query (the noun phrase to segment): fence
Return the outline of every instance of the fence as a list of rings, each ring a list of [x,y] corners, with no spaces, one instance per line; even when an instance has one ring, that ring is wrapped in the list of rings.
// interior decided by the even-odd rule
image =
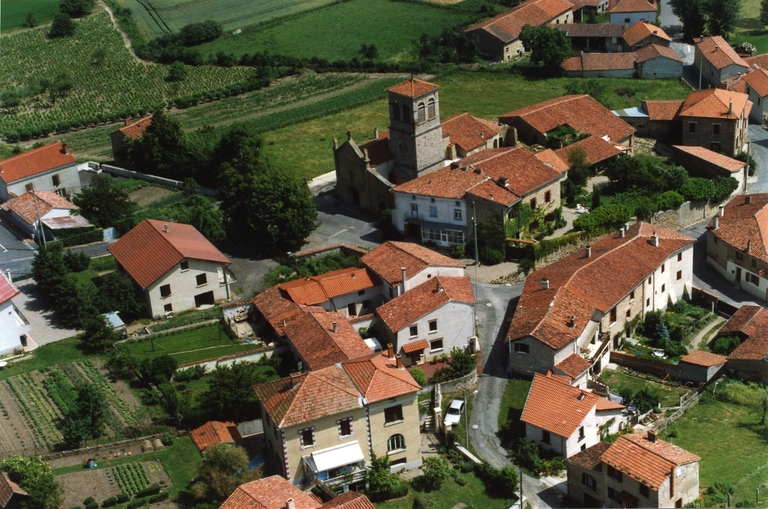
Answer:
[[[102,171],[111,175],[147,181],[181,190],[184,190],[184,183],[179,181],[142,173],[104,164],[103,163],[100,167]],[[216,197],[216,190],[205,187],[198,187],[199,193],[205,196]]]

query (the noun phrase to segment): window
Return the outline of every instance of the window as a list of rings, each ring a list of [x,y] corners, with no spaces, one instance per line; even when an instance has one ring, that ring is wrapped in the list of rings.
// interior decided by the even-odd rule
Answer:
[[[677,271],[676,276],[676,280],[681,280],[682,278],[682,271]]]
[[[545,203],[549,203],[551,200],[551,191],[546,191],[544,197],[544,199]]]
[[[348,305],[348,316],[352,317],[357,315],[356,303],[351,303],[349,304]]]
[[[359,290],[358,293],[359,296],[365,295],[365,290]]]
[[[630,302],[634,301],[635,297],[635,292],[634,290],[630,292]]]
[[[584,439],[585,437],[585,433],[584,428],[583,426],[579,428],[579,433],[578,440],[580,441]]]
[[[462,210],[460,209],[455,209],[454,212],[454,220],[459,221],[461,221],[463,216],[462,215]]]
[[[743,260],[743,253],[742,253],[738,251],[736,253],[736,258],[739,260]]]
[[[437,217],[438,215],[436,206],[430,206],[430,217]]]
[[[610,499],[616,500],[620,502],[619,497],[619,492],[617,492],[614,488],[610,487],[608,487],[608,495]]]
[[[630,18],[624,18],[624,23],[631,23],[631,22]]]
[[[168,313],[172,312],[172,304],[169,303],[169,304],[164,305],[164,312]]]
[[[713,152],[717,152],[719,153],[721,149],[721,144],[718,142],[712,142],[710,146],[710,148]]]
[[[185,260],[181,262],[180,263],[180,267],[181,271],[185,271],[189,270],[189,262]]]
[[[198,274],[196,277],[196,282],[197,286],[202,286],[207,284],[207,276],[204,272],[203,274]]]
[[[756,265],[756,259],[752,258],[754,259],[751,259],[751,263],[752,267],[756,267],[757,263]]]
[[[622,482],[623,478],[623,476],[621,472],[617,470],[613,467],[609,465],[608,464],[608,468],[607,472],[608,476],[618,481],[618,482]]]
[[[419,204],[413,203],[411,205],[411,214],[413,218],[418,218],[418,205]]]
[[[315,445],[314,427],[309,428],[305,428],[298,431],[300,437],[301,447],[302,448],[310,447]]]
[[[400,451],[405,450],[405,443],[404,436],[400,434],[395,434],[390,437],[387,442],[387,452]]]
[[[54,187],[58,187],[60,184],[60,177],[57,175],[53,175],[52,178],[52,182]]]
[[[745,272],[745,280],[757,286],[759,286],[759,278],[757,275],[749,273],[750,272]]]
[[[713,135],[720,135],[721,133],[721,125],[719,124],[713,124]]]
[[[646,307],[650,306],[650,298],[647,298],[646,301]]]
[[[418,325],[411,325],[409,329],[409,333],[410,337],[417,337],[418,335]]]
[[[443,351],[443,340],[442,338],[440,339],[434,340],[430,342],[430,348],[431,352]]]
[[[610,323],[615,323],[617,320],[617,313],[616,308],[612,308],[610,312]]]
[[[516,353],[521,354],[528,354],[529,352],[529,345],[521,343],[515,343],[514,350]]]
[[[677,261],[682,261],[682,253],[678,253],[677,257]]]
[[[33,191],[34,189],[34,185],[31,183],[27,184],[26,183],[25,190],[28,191]]]
[[[402,121],[406,123],[410,123],[410,112],[407,104],[403,104],[402,107]]]
[[[530,207],[531,209],[535,209],[537,205],[537,201],[535,197],[530,200]]]
[[[592,490],[596,490],[596,482],[595,478],[585,473],[582,473],[582,484],[592,489]]]
[[[551,443],[551,436],[549,431],[543,430],[542,431],[542,443],[549,444]]]
[[[385,423],[388,424],[403,421],[403,414],[401,405],[397,405],[391,407],[385,408],[384,412],[385,414]]]
[[[434,99],[435,98],[430,98],[428,102],[427,112],[428,114],[428,118],[431,119],[435,118],[436,114],[436,103]]]
[[[346,437],[352,435],[352,417],[341,419],[337,421],[338,431],[339,437]]]
[[[630,318],[631,316],[631,308],[629,309],[627,309],[625,314],[627,318]]]
[[[394,289],[390,287],[389,290],[389,296],[390,298],[394,298]]]
[[[160,294],[162,298],[168,297],[172,294],[171,292],[171,288],[169,284],[167,284],[160,287]]]
[[[688,132],[692,134],[696,133],[696,123],[694,122],[689,122],[688,127]]]
[[[714,241],[714,244],[717,244],[718,242],[718,238],[716,237],[712,237]]]
[[[652,280],[650,277],[647,281],[648,285],[651,285],[652,284]]]
[[[423,102],[418,104],[417,115],[418,123],[422,123],[425,122],[426,118],[426,108],[424,103]]]
[[[664,273],[665,271],[665,264],[662,264],[661,267],[661,272]]]
[[[665,291],[665,284],[662,284],[661,288],[661,292],[664,293]]]
[[[397,101],[393,102],[392,108],[394,120],[400,121],[401,119],[400,107]]]
[[[641,496],[648,498],[650,494],[650,488],[642,484],[640,484],[639,488],[639,492]]]
[[[429,321],[429,331],[430,333],[434,333],[438,331],[437,322],[436,318],[435,320],[433,320]]]
[[[761,99],[759,96],[757,99],[757,104],[760,105],[761,105]]]

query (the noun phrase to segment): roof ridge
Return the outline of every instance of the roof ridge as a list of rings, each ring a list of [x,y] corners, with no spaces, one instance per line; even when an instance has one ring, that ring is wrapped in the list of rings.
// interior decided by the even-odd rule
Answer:
[[[332,366],[338,368],[347,378],[351,384],[355,389],[356,394],[339,385],[334,383],[330,380],[326,378],[316,377],[319,382],[330,386],[336,389],[359,398],[364,396],[360,392],[353,380],[346,371],[341,367],[340,362]]]
[[[673,467],[679,464],[668,458],[657,452],[652,448],[645,447],[645,444],[639,443],[631,439],[627,438],[628,441],[634,444],[657,457],[673,465]],[[663,443],[676,448],[682,449],[669,442],[663,441]],[[641,434],[636,434],[640,440],[644,440],[643,435]],[[681,464],[685,463],[680,463]]]
[[[0,163],[4,163],[10,161],[14,161],[20,159],[22,159],[26,157],[50,148],[63,143],[61,142],[55,142],[50,144],[49,144],[24,152],[14,155],[8,158],[2,160]]]
[[[161,236],[157,238],[163,239],[163,242],[168,245],[183,259],[187,258],[175,245],[164,237],[163,237],[161,232],[154,227],[153,222],[163,223],[159,221],[152,219],[147,218],[145,221],[149,222],[151,229],[154,233]],[[176,224],[182,224],[181,222]]]

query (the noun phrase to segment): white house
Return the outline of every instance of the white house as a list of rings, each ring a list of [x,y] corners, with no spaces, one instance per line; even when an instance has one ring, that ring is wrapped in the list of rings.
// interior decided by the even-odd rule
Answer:
[[[12,302],[12,298],[20,293],[5,274],[0,273],[0,355],[10,354],[16,349],[26,346],[26,335],[31,329],[31,327]]]
[[[88,220],[79,215],[72,215],[70,211],[77,210],[76,206],[56,193],[48,191],[29,191],[0,205],[17,225],[34,239],[40,239],[41,231],[45,231],[45,238],[52,241],[56,236],[57,232],[63,229],[82,228],[90,228],[94,227]]]
[[[146,219],[108,248],[122,270],[126,272],[142,289],[150,316],[161,316],[168,313],[202,307],[230,297],[228,284],[231,278],[225,278],[226,266],[232,263],[200,233],[193,226]]]
[[[69,152],[66,144],[58,142],[25,152],[4,160],[0,161],[0,201],[5,201],[15,196],[19,196],[28,190],[40,190],[51,191],[65,197],[79,191],[81,185],[75,157]]]
[[[736,52],[725,39],[720,36],[699,38],[696,42],[693,65],[700,75],[714,87],[719,87],[722,81],[740,74],[746,74],[750,65],[740,56]],[[706,89],[706,83],[701,84]]]
[[[760,124],[765,124],[768,113],[768,105],[765,98],[768,97],[768,72],[761,68],[745,75],[743,79],[746,85],[745,92],[749,95],[749,100],[753,105],[749,117]]]
[[[656,22],[657,5],[655,1],[650,2],[647,0],[612,0],[609,2],[610,24],[622,24],[633,25],[640,21],[644,21],[652,23]]]
[[[376,309],[376,313],[382,319],[385,338],[379,338],[380,342],[391,343],[407,364],[420,364],[434,357],[444,354],[448,355],[453,348],[472,351],[477,350],[474,321],[474,296],[470,280],[466,277],[435,276],[413,288],[407,286],[404,294],[394,298]]]

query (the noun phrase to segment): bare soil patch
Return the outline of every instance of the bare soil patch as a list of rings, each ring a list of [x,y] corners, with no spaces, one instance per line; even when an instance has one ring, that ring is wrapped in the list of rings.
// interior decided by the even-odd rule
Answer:
[[[178,192],[172,190],[154,186],[153,185],[149,185],[131,192],[128,196],[133,202],[137,203],[140,207],[144,207],[154,202]]]
[[[94,497],[95,500],[100,503],[105,499],[113,496],[117,496],[120,492],[117,482],[108,478],[107,473],[107,469],[84,469],[84,471],[57,476],[56,480],[61,483],[64,489],[64,498],[63,507],[69,507],[82,506],[83,501],[89,497]]]
[[[31,430],[27,427],[14,398],[6,384],[0,382],[0,426],[0,458],[6,458],[13,455],[20,454],[24,455],[37,454],[47,452],[34,448],[34,439]]]
[[[98,452],[90,451],[84,452],[80,454],[67,456],[59,458],[55,458],[48,461],[52,469],[55,469],[80,465],[84,465],[88,459],[94,459],[97,463],[101,460],[108,460],[127,456],[136,457],[140,457],[143,453],[140,441],[129,445],[123,444],[119,446],[104,446]]]
[[[104,361],[100,359],[93,359],[94,365],[104,373],[113,389],[117,394],[129,407],[131,411],[136,411],[142,406],[140,402],[124,381],[113,378],[105,367]]]

